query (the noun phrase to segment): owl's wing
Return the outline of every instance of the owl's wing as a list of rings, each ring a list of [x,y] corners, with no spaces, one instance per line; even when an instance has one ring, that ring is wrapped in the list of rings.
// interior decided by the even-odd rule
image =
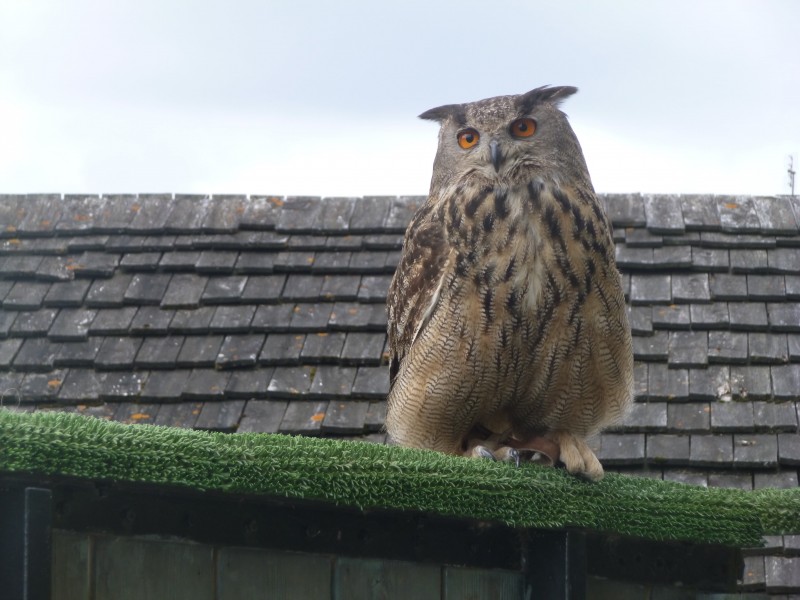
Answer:
[[[393,384],[401,364],[414,340],[426,323],[435,307],[444,281],[450,249],[445,228],[441,220],[434,218],[429,207],[424,207],[415,217],[407,229],[400,261],[389,288],[388,317],[388,328],[390,359],[390,384]]]

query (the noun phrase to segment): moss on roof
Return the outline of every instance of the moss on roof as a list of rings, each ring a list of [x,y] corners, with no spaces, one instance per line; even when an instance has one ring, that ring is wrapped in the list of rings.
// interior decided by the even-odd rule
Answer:
[[[573,527],[658,540],[682,540],[738,546],[758,546],[763,535],[800,533],[800,489],[749,491],[705,488],[610,473],[598,484],[581,481],[560,470],[530,465],[516,468],[509,464],[452,457],[440,453],[357,442],[266,434],[226,434],[142,425],[127,425],[71,414],[52,412],[20,413],[0,409],[0,472],[182,486],[195,489],[320,501],[340,506],[395,509],[498,522],[521,528],[552,528]]]

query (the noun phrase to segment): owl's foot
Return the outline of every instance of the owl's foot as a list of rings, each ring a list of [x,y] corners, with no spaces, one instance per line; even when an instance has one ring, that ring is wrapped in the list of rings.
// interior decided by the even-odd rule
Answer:
[[[573,434],[565,432],[552,432],[545,435],[559,447],[559,459],[565,466],[567,471],[572,474],[583,477],[591,481],[600,481],[604,475],[603,467],[594,453],[589,447],[585,440]]]
[[[474,458],[481,458],[495,461],[512,462],[518,467],[520,463],[520,454],[516,449],[507,446],[490,449],[487,445],[479,444],[472,447],[468,455]]]

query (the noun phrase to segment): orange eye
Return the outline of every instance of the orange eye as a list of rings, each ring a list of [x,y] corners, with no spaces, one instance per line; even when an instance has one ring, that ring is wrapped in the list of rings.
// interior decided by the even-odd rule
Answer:
[[[510,132],[512,136],[519,138],[526,138],[531,136],[535,133],[536,127],[536,122],[530,118],[520,118],[512,123],[510,127]]]
[[[479,133],[475,130],[470,128],[471,129],[466,129],[458,133],[457,138],[459,146],[463,149],[468,149],[474,147],[478,142],[480,137]]]

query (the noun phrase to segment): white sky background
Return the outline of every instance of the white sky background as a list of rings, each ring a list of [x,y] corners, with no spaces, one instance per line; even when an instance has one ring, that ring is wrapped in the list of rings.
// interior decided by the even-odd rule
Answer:
[[[787,155],[800,158],[800,3],[792,0],[540,1],[473,0],[382,2],[175,1],[0,0],[0,193],[90,193],[143,192],[344,195],[426,194],[436,145],[436,125],[415,117],[433,106],[525,91],[544,84],[578,86],[581,91],[562,105],[582,143],[596,189],[603,192],[787,194]]]

